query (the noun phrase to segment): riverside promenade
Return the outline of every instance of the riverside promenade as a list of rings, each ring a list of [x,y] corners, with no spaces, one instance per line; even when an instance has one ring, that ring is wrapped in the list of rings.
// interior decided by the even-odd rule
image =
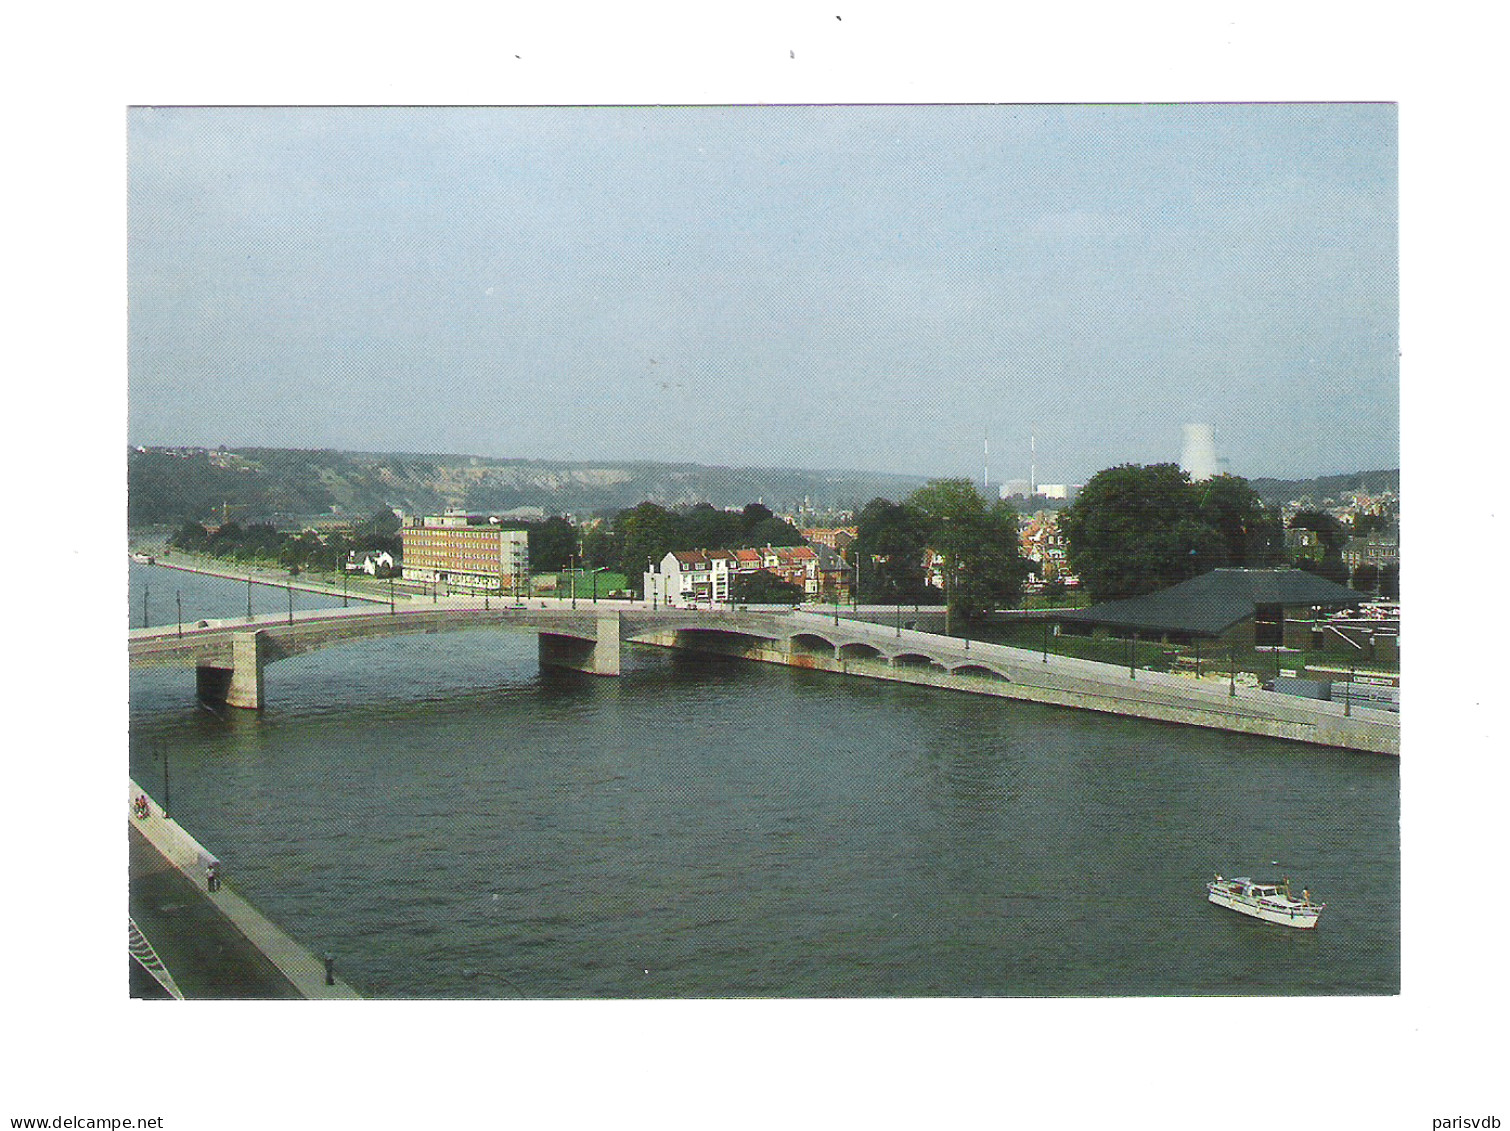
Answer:
[[[266,998],[359,999],[359,993],[337,976],[327,985],[325,963],[303,947],[221,880],[214,891],[207,890],[206,868],[216,860],[132,780],[128,800],[131,847],[131,916],[187,998]],[[130,808],[138,797],[147,797],[148,815],[136,816]]]
[[[172,557],[156,556],[150,564],[154,566],[244,583],[249,580],[265,588],[297,591],[377,604],[387,604],[390,598],[387,589],[364,575],[348,579],[346,586],[319,575],[302,574],[295,576],[280,570],[244,565],[234,567],[221,560],[176,551]],[[396,599],[413,600],[417,595],[406,583],[400,583],[393,594]]]

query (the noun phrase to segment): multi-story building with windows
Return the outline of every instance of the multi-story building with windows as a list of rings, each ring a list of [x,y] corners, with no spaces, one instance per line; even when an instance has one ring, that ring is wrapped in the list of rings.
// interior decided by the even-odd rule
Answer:
[[[801,589],[808,600],[835,597],[849,599],[850,569],[841,555],[825,546],[769,547],[732,550],[672,551],[658,564],[652,562],[644,577],[646,600],[663,604],[700,603],[725,604],[731,599],[733,579],[763,570]]]
[[[400,531],[403,550],[402,571],[403,579],[463,588],[520,593],[527,588],[529,575],[528,536],[525,530],[505,529],[501,517],[472,515],[456,508],[448,508],[442,516],[406,516]]]

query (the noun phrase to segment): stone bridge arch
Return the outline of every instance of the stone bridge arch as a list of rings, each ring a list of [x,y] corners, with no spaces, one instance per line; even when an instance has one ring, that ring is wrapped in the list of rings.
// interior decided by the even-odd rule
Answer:
[[[933,657],[921,652],[904,652],[896,653],[892,658],[893,666],[905,668],[945,670],[943,666]]]
[[[961,675],[986,678],[1006,682],[1011,682],[1009,676],[990,665],[972,661],[957,664],[948,669],[951,675]]]
[[[788,639],[789,647],[794,654],[803,654],[833,656],[835,648],[834,642],[825,635],[811,631],[803,631],[792,634]]]

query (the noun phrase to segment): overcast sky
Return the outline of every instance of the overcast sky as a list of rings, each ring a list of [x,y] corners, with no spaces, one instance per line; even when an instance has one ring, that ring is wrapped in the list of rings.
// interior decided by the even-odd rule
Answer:
[[[138,109],[129,114],[130,442],[325,447],[572,460],[636,459],[981,476],[988,436],[992,481],[1027,475],[1029,436],[1036,431],[1040,482],[1080,482],[1104,466],[1178,459],[1183,423],[1208,422],[1233,473],[1290,477],[1399,466],[1396,115],[1393,105],[1119,106],[919,106],[627,109]]]

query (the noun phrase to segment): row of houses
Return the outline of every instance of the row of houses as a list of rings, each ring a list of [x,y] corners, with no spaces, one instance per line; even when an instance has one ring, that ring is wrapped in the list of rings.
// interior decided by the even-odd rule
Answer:
[[[802,590],[805,600],[849,600],[851,596],[851,569],[843,556],[822,543],[808,546],[672,551],[643,574],[645,599],[662,605],[723,604],[732,602],[735,578],[763,571]]]

